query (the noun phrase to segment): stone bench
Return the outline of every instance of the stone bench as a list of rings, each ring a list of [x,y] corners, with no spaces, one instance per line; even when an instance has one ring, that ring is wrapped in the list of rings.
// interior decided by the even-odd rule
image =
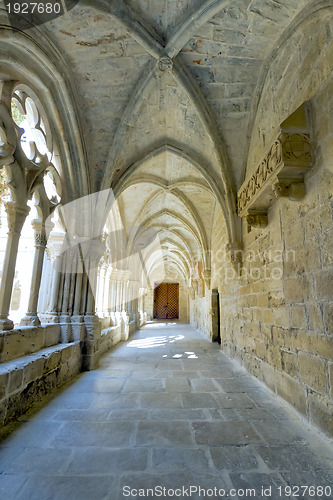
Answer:
[[[0,332],[0,362],[2,363],[7,362],[20,357],[40,351],[42,349],[58,344],[60,341],[60,326],[56,324],[48,325],[34,327],[20,327],[13,330]]]
[[[102,354],[106,352],[113,346],[117,344],[117,343],[121,341],[121,337],[122,331],[121,325],[117,325],[119,326],[114,326],[107,328],[106,328],[101,331],[101,335],[99,349],[99,353]]]
[[[36,401],[40,401],[44,396],[80,372],[81,366],[80,342],[74,342],[69,344],[61,344],[43,349],[38,352],[4,363],[0,364],[0,424],[6,424],[14,420],[19,416],[27,411]]]

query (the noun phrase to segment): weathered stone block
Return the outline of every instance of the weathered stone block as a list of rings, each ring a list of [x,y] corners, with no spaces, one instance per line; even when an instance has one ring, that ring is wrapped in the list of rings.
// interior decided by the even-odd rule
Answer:
[[[267,346],[263,341],[257,340],[256,339],[255,352],[257,357],[263,360],[266,360],[267,358]]]
[[[255,377],[260,378],[261,374],[261,360],[260,360],[251,354],[246,352],[245,351],[243,358],[243,364],[246,369],[255,376]]]
[[[316,287],[317,296],[319,300],[331,300],[333,296],[333,270],[324,270],[315,275]]]
[[[269,325],[268,325],[261,323],[260,326],[260,338],[266,343],[270,343],[272,340],[272,327]]]
[[[293,225],[292,227],[285,230],[284,231],[284,237],[286,248],[287,250],[291,249],[294,250],[303,245],[304,243],[304,232],[303,221],[302,219],[298,219],[298,223]]]
[[[292,348],[293,340],[293,333],[288,329],[280,328],[273,326],[272,331],[272,342],[274,346],[278,346],[285,349],[290,349]]]
[[[285,297],[287,302],[292,303],[300,303],[306,301],[311,301],[314,297],[314,288],[313,284],[312,277],[307,275],[303,275],[296,278],[292,278],[286,279],[284,283]]]
[[[275,308],[276,307],[281,307],[285,305],[285,299],[284,294],[282,288],[281,290],[271,291],[268,294],[269,307]],[[267,297],[267,294],[263,295]]]
[[[268,346],[267,353],[267,360],[271,365],[279,370],[282,370],[281,351],[279,346]]]
[[[318,335],[312,332],[298,331],[293,332],[292,347],[299,350],[304,351],[331,360],[333,359],[333,343],[330,337],[325,335]]]
[[[0,400],[4,398],[6,396],[7,392],[7,388],[9,377],[9,373],[7,372],[2,372],[4,373],[0,373]]]
[[[312,216],[306,217],[305,220],[305,240],[308,247],[309,241],[310,239],[314,238],[318,238],[319,234],[320,236],[321,230],[320,220],[316,215],[318,214],[312,214]]]
[[[65,363],[70,360],[73,354],[73,344],[71,344],[61,350],[61,363]]]
[[[324,240],[326,235],[325,236],[326,231],[330,231],[330,234],[333,226],[333,209],[331,205],[326,202],[325,203],[325,204],[321,206],[321,210],[319,215],[318,213],[321,223],[321,231],[323,234],[322,240]],[[325,248],[324,255],[323,252],[323,243],[321,248],[322,254],[322,259],[324,259],[325,261],[326,247]],[[330,259],[329,255],[326,256]],[[329,253],[329,248],[327,248],[327,249]],[[333,152],[332,150],[332,154],[333,156]]]
[[[60,325],[49,325],[45,327],[45,347],[49,347],[58,344],[60,341]]]
[[[3,336],[3,341],[1,361],[6,362],[37,351],[43,348],[45,339],[45,333],[44,328],[31,328],[29,327],[6,332]]]
[[[310,303],[306,305],[306,307],[309,324],[309,329],[319,333],[323,333],[323,322],[322,313],[321,309],[319,305],[314,303]]]
[[[53,370],[58,366],[59,366],[61,358],[61,351],[60,349],[52,352],[47,356],[45,354],[44,373],[45,374]]]
[[[297,378],[299,371],[299,365],[298,358],[297,354],[290,352],[281,350],[281,356],[282,370],[294,378]]]
[[[272,309],[268,308],[263,310],[263,322],[269,325],[273,325],[273,313]]]
[[[285,307],[281,307],[277,308],[273,308],[272,310],[273,314],[273,325],[277,326],[278,327],[285,328],[285,329],[289,328],[290,323],[289,318],[289,308]]]
[[[0,425],[3,426],[6,420],[7,407],[6,400],[2,400],[4,401],[0,401]]]
[[[321,396],[314,393],[310,393],[308,397],[309,405],[309,411],[310,417],[312,422],[316,425],[324,432],[333,438],[333,417],[332,419],[333,411],[333,404],[329,402]]]
[[[307,329],[307,319],[305,306],[301,305],[292,305],[290,309],[291,319],[291,326],[292,328],[301,329]]]
[[[306,399],[306,390],[304,386],[298,381],[293,378],[289,375],[285,373],[281,372],[276,372],[276,390],[277,394],[283,398],[296,408],[296,410],[305,415],[307,406]]]
[[[333,334],[333,302],[329,303],[325,303],[323,307],[323,316],[325,328],[327,334]],[[331,338],[331,341],[333,345],[333,338]]]
[[[332,266],[333,262],[333,254],[332,250],[333,246],[333,230],[331,230],[325,234],[322,235],[321,242],[321,257],[323,267],[328,266]]]
[[[30,360],[32,361],[24,367],[23,384],[24,386],[33,381],[41,377],[41,376],[43,372],[45,360],[42,356],[38,358]]]
[[[269,296],[266,294],[268,293],[263,293],[257,296],[257,303],[258,307],[263,308],[267,308],[269,304]]]
[[[14,368],[9,374],[9,379],[7,389],[7,394],[10,394],[17,391],[21,388],[23,382],[24,368]]]
[[[57,373],[57,378],[59,383],[62,383],[69,378],[70,371],[69,368],[69,364],[66,362],[61,364],[58,372]]]
[[[315,390],[323,394],[328,392],[328,376],[326,366],[324,360],[318,357],[303,353],[299,353],[300,376],[303,382],[308,385]]]
[[[276,371],[273,367],[268,364],[264,362],[263,362],[261,367],[262,371],[262,381],[274,392],[276,392]]]

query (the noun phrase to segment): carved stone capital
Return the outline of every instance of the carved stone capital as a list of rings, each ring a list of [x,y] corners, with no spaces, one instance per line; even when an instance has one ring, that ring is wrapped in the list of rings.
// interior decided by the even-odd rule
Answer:
[[[45,232],[45,227],[42,221],[43,220],[36,219],[32,221],[32,226],[34,230],[34,236],[35,246],[41,246],[46,247],[47,242],[47,238]]]
[[[268,218],[267,214],[262,213],[258,213],[256,214],[252,213],[248,215],[247,214],[246,220],[247,218],[247,222],[251,227],[258,228],[262,228],[267,226],[268,224]]]
[[[8,229],[8,233],[12,233],[20,235],[23,226],[30,209],[27,205],[23,206],[14,201],[10,201],[5,203],[5,208],[7,215]]]
[[[45,234],[39,233],[35,233],[34,237],[35,241],[35,246],[41,246],[45,248],[47,244],[47,239]]]
[[[50,238],[49,236],[46,249],[46,253],[49,259],[52,261],[56,260],[61,254],[63,250],[63,243],[65,235],[62,233],[51,233]]]

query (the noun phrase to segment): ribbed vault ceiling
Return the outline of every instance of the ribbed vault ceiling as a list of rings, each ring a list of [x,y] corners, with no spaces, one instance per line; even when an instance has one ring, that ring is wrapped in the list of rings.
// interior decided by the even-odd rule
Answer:
[[[212,234],[212,218],[216,205],[220,205],[225,215],[229,241],[236,240],[238,228],[235,212],[235,194],[244,177],[250,135],[263,77],[273,51],[302,16],[302,10],[315,2],[307,0],[83,0],[65,16],[43,26],[44,33],[48,35],[67,61],[70,75],[77,89],[92,189],[115,188],[125,226],[155,228],[159,234],[164,256],[162,263],[150,256],[150,267],[156,275],[163,272],[175,279],[188,279],[197,261],[201,261],[204,270],[210,268],[209,256]]]

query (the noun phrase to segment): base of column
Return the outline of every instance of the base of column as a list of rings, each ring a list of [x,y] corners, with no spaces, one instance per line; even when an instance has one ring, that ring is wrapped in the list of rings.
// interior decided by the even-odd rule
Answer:
[[[75,316],[71,316],[71,323],[72,337],[74,341],[84,341],[85,331],[84,317],[81,315],[73,315]]]
[[[6,317],[7,318],[0,318],[0,330],[10,330],[14,328],[14,324],[12,320],[11,320]]]
[[[99,355],[99,348],[101,332],[101,325],[99,320],[96,315],[84,315],[85,335],[84,340],[82,343],[82,370],[87,371],[95,369],[98,365]]]
[[[121,340],[124,341],[128,340],[129,334],[129,315],[127,314],[128,313],[124,311],[121,313],[122,321],[122,327]]]
[[[61,342],[66,343],[72,342],[72,340],[71,319],[69,315],[61,315],[59,319],[60,326],[61,332]]]
[[[40,326],[41,324],[41,322],[38,316],[37,315],[35,316],[31,315],[31,316],[27,314],[24,318],[22,318],[20,322],[20,326]]]
[[[56,313],[40,313],[39,316],[40,320],[42,324],[50,324],[59,323],[59,315]]]

